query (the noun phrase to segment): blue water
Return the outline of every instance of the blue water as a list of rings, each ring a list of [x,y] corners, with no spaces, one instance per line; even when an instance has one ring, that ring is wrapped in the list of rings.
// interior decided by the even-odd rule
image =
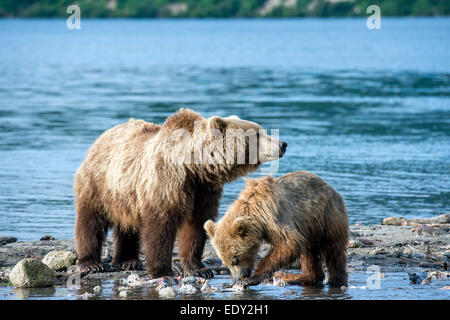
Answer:
[[[269,129],[279,129],[281,138],[289,143],[287,154],[279,163],[278,175],[297,170],[309,170],[320,175],[342,194],[347,204],[351,223],[376,224],[386,216],[424,217],[450,212],[450,18],[382,18],[382,30],[368,30],[364,19],[210,20],[82,20],[82,30],[67,30],[65,20],[0,20],[0,235],[13,235],[22,240],[35,240],[48,233],[59,239],[73,237],[74,213],[72,189],[73,175],[90,145],[105,130],[132,117],[159,123],[181,106],[192,108],[205,116],[234,114],[259,123]],[[245,183],[241,180],[226,186],[221,208],[221,215]]]

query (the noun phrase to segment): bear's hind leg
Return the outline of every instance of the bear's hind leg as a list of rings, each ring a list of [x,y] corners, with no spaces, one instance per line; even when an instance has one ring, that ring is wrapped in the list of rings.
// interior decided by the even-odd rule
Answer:
[[[301,266],[302,274],[300,280],[301,284],[306,285],[312,285],[321,284],[325,277],[323,270],[322,264],[322,260],[319,253],[314,250],[308,251],[303,252],[300,259],[301,261]]]
[[[327,251],[326,256],[326,263],[329,275],[329,279],[328,284],[333,287],[339,287],[347,284],[347,280],[348,276],[346,269],[346,247],[344,243],[343,245],[339,246],[334,246]]]
[[[106,232],[107,232],[109,224],[107,218],[103,215],[94,210],[93,210],[86,206],[77,206],[77,215],[75,229],[76,248],[78,256],[77,264],[82,272],[94,271],[99,272],[108,270],[107,266],[101,261],[101,251]]]
[[[122,270],[138,270],[142,269],[142,265],[139,260],[139,232],[132,230],[123,231],[117,226],[114,231],[115,245],[115,251],[113,260],[112,265],[116,268]]]

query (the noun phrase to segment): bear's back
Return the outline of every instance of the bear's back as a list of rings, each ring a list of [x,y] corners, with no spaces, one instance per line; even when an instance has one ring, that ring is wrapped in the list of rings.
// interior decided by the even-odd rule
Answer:
[[[77,171],[75,177],[74,188],[75,196],[84,195],[84,198],[91,198],[108,212],[110,219],[125,226],[129,226],[138,223],[138,214],[140,203],[137,197],[136,187],[140,182],[140,177],[145,176],[144,173],[149,171],[146,165],[145,156],[146,149],[149,143],[153,143],[161,127],[158,125],[140,120],[130,119],[129,121],[118,125],[104,132],[89,149],[87,156]]]
[[[347,221],[347,210],[342,197],[335,189],[324,180],[318,176],[310,172],[304,171],[293,172],[275,179],[277,187],[275,189],[279,199],[280,209],[280,219],[290,224],[294,223],[300,230],[306,226],[311,226],[311,221],[316,221],[315,226],[321,228],[326,227],[327,221],[338,219],[343,222]]]

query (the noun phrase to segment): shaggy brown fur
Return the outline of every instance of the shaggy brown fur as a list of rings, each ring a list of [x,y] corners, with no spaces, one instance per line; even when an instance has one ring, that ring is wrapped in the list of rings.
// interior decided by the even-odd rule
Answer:
[[[276,179],[269,176],[255,180],[248,180],[247,185],[238,199],[231,206],[223,218],[216,224],[211,221],[205,222],[205,228],[212,239],[212,243],[223,262],[229,267],[235,282],[249,274],[254,265],[257,252],[263,241],[272,245],[272,249],[257,266],[253,274],[249,279],[241,280],[244,284],[257,284],[277,270],[288,266],[300,257],[302,273],[300,284],[319,284],[325,279],[321,262],[325,261],[329,274],[329,285],[338,286],[347,284],[346,259],[346,251],[348,240],[348,220],[346,207],[340,194],[319,177],[309,172],[302,171],[288,174]]]
[[[77,216],[75,230],[75,234],[78,257],[78,264],[82,270],[103,271],[105,267],[100,258],[101,247],[106,233],[109,227],[115,227],[115,255],[113,261],[115,267],[123,269],[134,269],[140,267],[138,256],[140,244],[146,257],[146,268],[154,277],[172,274],[171,265],[172,252],[177,233],[179,237],[180,255],[183,261],[185,274],[193,274],[208,277],[213,273],[202,265],[201,258],[206,236],[203,227],[205,221],[216,217],[224,184],[257,169],[260,163],[254,164],[231,164],[179,163],[173,160],[173,150],[178,142],[176,133],[179,128],[193,135],[193,139],[181,145],[181,149],[189,153],[196,144],[201,146],[214,140],[214,136],[203,132],[195,133],[194,123],[200,123],[201,128],[217,129],[224,133],[227,128],[261,128],[256,123],[241,120],[236,117],[223,118],[217,117],[206,119],[191,110],[180,109],[177,113],[169,117],[162,126],[133,119],[108,130],[100,136],[90,149],[86,158],[76,173],[74,187]],[[206,156],[222,155],[224,151],[215,148]],[[268,136],[260,138],[281,144]]]

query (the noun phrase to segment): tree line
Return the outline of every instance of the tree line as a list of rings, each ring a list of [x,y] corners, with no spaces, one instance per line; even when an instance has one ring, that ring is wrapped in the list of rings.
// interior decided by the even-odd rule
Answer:
[[[75,0],[0,0],[0,17],[44,17],[48,18],[68,16],[66,10],[69,5],[76,4],[80,6],[82,17],[101,18],[166,18],[170,17],[189,18],[242,18],[265,17],[346,17],[367,16],[366,9],[371,5],[378,5],[381,9],[382,16],[450,16],[450,0],[444,0],[311,0]]]

